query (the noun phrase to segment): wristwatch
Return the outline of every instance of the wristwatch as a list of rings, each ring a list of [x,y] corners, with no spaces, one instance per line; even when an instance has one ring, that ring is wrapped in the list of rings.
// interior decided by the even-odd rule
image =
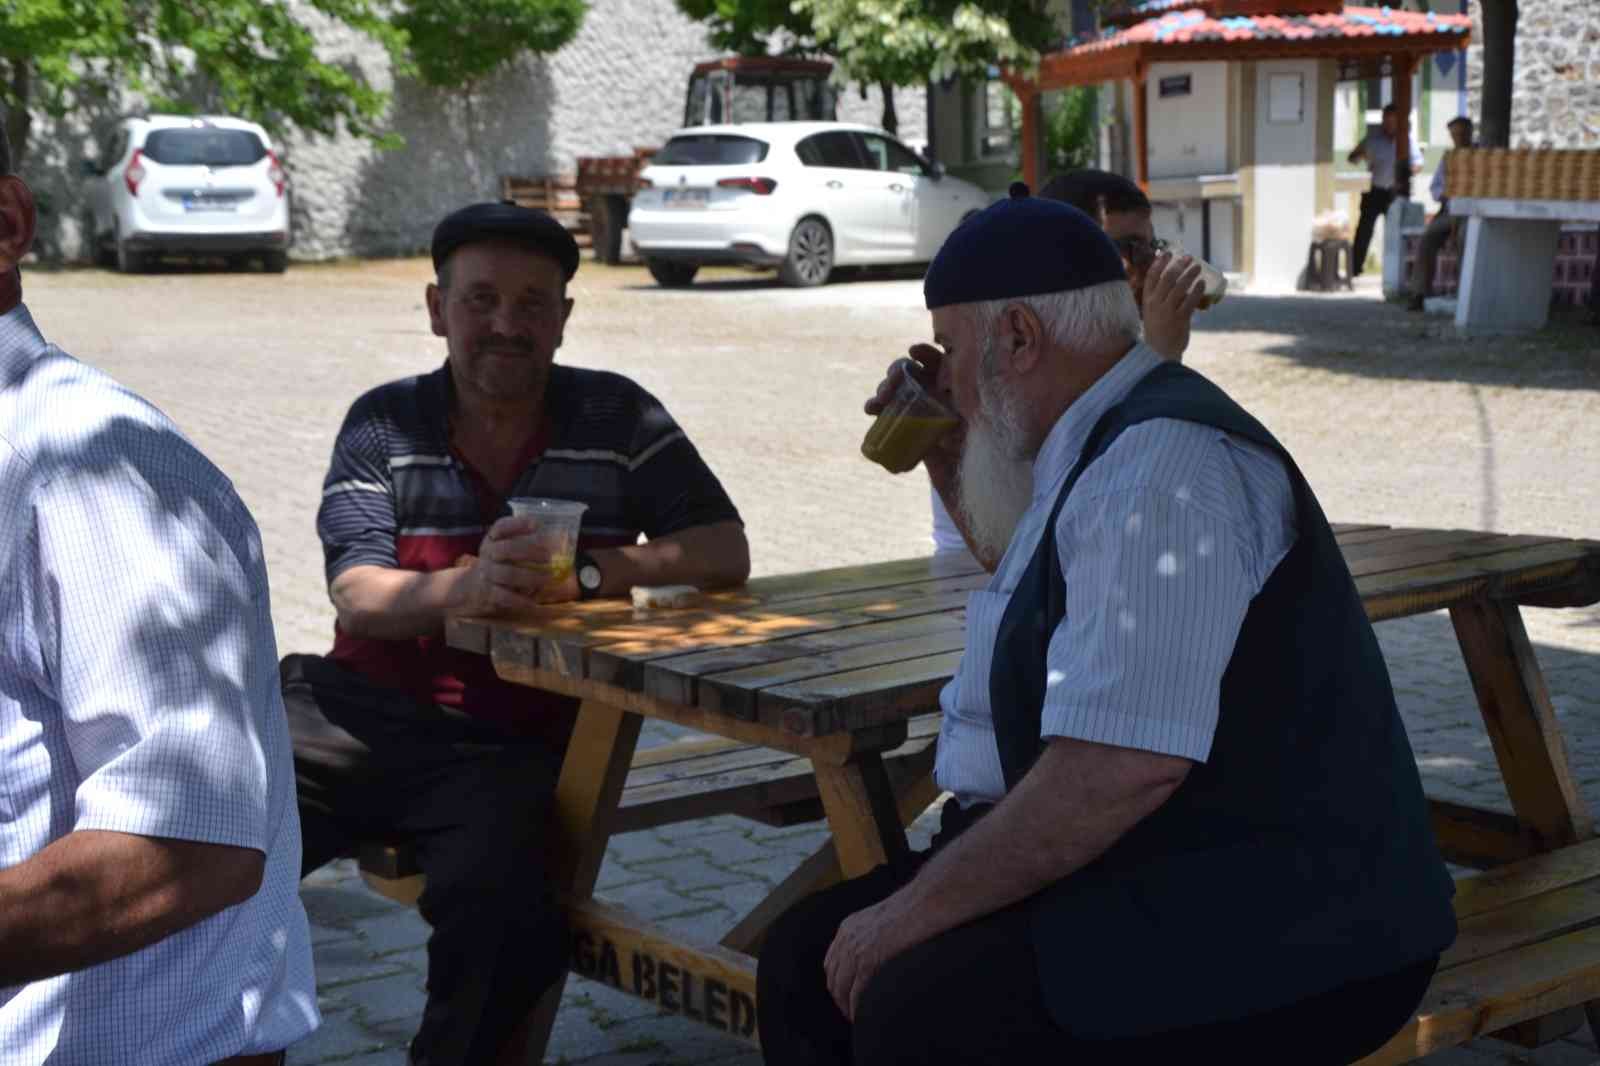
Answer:
[[[587,552],[579,552],[575,559],[575,568],[579,590],[579,599],[588,599],[598,596],[602,583],[602,573],[595,559]]]

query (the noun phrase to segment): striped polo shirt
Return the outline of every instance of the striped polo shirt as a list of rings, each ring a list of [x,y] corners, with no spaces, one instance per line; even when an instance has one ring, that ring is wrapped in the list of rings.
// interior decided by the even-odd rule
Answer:
[[[462,554],[476,554],[489,525],[510,512],[504,502],[450,445],[449,416],[453,388],[447,364],[436,371],[382,385],[354,402],[336,439],[317,519],[328,583],[353,566],[370,565],[426,572],[450,568]],[[555,498],[586,502],[579,549],[623,546],[712,523],[740,520],[731,500],[680,427],[656,398],[623,375],[558,365],[552,366],[540,439],[510,495]],[[565,740],[577,702],[499,680],[486,657],[450,649],[439,635],[399,641],[352,637],[337,626],[332,658],[382,686],[408,691],[421,701],[445,705],[512,730]]]

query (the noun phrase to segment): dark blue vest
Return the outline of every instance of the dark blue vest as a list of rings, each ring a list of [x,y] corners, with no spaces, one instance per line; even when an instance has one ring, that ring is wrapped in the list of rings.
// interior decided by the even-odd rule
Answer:
[[[1283,459],[1293,487],[1299,532],[1294,545],[1250,606],[1221,684],[1219,721],[1209,759],[1196,765],[1168,801],[1091,864],[1031,900],[1039,976],[1057,1022],[1080,1037],[1106,1039],[1228,1020],[1275,1008],[1434,957],[1454,940],[1453,884],[1434,843],[1421,784],[1378,644],[1331,528],[1293,460],[1265,429],[1206,378],[1169,362],[1153,371],[1095,425],[1002,619],[990,680],[995,729],[1008,789],[1015,786],[1039,753],[1047,641],[1065,614],[1063,575],[1050,531],[1080,476],[1126,428],[1150,419],[1169,418],[1209,425],[1272,450]]]

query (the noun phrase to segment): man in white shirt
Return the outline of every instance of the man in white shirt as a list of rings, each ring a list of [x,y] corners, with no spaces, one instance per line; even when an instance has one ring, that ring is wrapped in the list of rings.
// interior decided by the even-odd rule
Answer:
[[[1455,930],[1450,879],[1432,839],[1425,801],[1377,643],[1331,529],[1293,461],[1264,428],[1203,377],[1139,343],[1140,319],[1114,246],[1088,216],[1066,205],[1021,196],[992,206],[953,234],[928,270],[924,292],[942,354],[936,371],[965,424],[955,485],[965,536],[994,578],[968,602],[963,662],[944,692],[935,781],[949,793],[933,848],[811,896],[770,928],[758,965],[758,1021],[768,1066],[1030,1062],[1278,1061],[1295,1034],[1319,1033],[1315,1048],[1295,1041],[1300,1066],[1342,1066],[1377,1049],[1410,1018]]]
[[[1408,311],[1423,311],[1425,299],[1430,292],[1440,250],[1459,230],[1459,220],[1450,215],[1448,208],[1447,183],[1448,155],[1441,159],[1432,179],[1430,190],[1431,197],[1438,205],[1438,210],[1428,224],[1420,240],[1408,307]],[[1461,149],[1471,147],[1474,126],[1471,118],[1459,116],[1446,125],[1454,148]]]
[[[1362,274],[1377,219],[1384,217],[1400,190],[1400,175],[1396,159],[1398,130],[1403,119],[1393,103],[1383,106],[1380,129],[1368,134],[1347,157],[1351,164],[1364,160],[1368,163],[1371,177],[1371,188],[1361,196],[1358,224],[1353,245],[1352,275]],[[1423,157],[1413,138],[1410,143],[1407,179],[1421,169]]]
[[[0,534],[0,869],[0,1065],[272,1066],[319,1022],[307,920],[298,896],[300,834],[262,549],[255,524],[228,482],[158,410],[44,340],[22,302],[20,263],[31,245],[37,214],[29,188],[13,172],[0,115],[0,503],[7,517]]]

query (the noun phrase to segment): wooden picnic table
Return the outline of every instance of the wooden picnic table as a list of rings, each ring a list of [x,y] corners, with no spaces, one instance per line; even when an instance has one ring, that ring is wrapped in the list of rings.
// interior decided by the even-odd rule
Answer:
[[[562,873],[575,935],[574,969],[752,1042],[755,1038],[755,949],[769,923],[799,897],[842,876],[855,877],[908,848],[903,827],[938,797],[930,775],[895,784],[881,756],[906,739],[908,718],[929,713],[961,658],[966,597],[989,578],[970,558],[922,558],[764,578],[704,597],[695,608],[640,610],[618,601],[564,605],[516,620],[456,619],[447,628],[452,646],[491,655],[498,674],[508,680],[581,698],[583,703],[556,790],[564,851]],[[1369,615],[1375,622],[1448,609],[1514,813],[1432,800],[1435,829],[1447,858],[1474,867],[1500,866],[1589,840],[1593,823],[1573,784],[1559,724],[1520,614],[1520,605],[1571,607],[1600,602],[1600,544],[1559,538],[1343,524],[1335,529]],[[644,716],[806,757],[811,763],[832,839],[717,945],[697,945],[592,896]],[[1510,1024],[1548,1013],[1536,1003],[1481,1013],[1476,1024]],[[542,1050],[562,989],[547,995],[534,1028],[534,1050]],[[1439,1027],[1414,1039],[1419,1053],[1461,1033]],[[1600,992],[1599,950],[1592,975]]]

